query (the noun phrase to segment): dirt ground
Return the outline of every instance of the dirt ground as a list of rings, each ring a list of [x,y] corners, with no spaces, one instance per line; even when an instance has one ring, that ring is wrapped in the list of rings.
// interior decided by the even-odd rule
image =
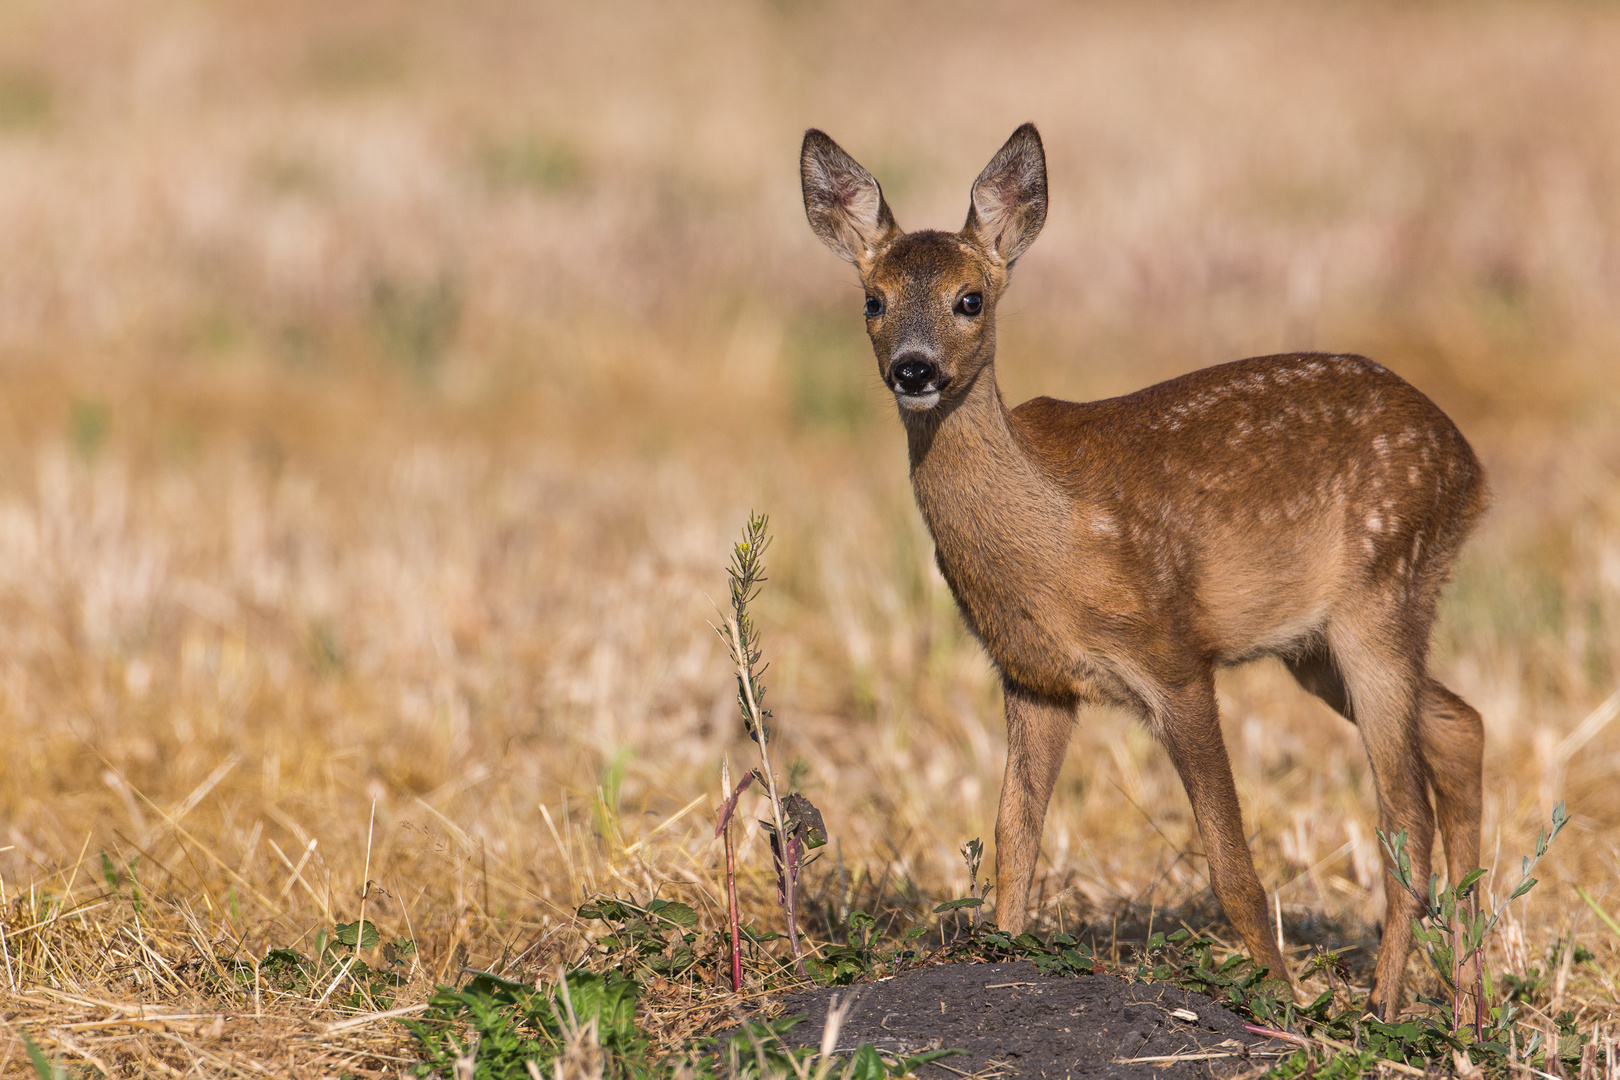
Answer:
[[[786,1015],[808,1015],[789,1035],[789,1043],[819,1045],[830,1002],[856,999],[840,1031],[838,1049],[851,1050],[868,1041],[887,1053],[908,1054],[941,1047],[966,1051],[918,1070],[921,1076],[941,1078],[982,1073],[1070,1080],[1075,1077],[1176,1078],[1222,1076],[1251,1071],[1252,1055],[1262,1055],[1275,1044],[1246,1032],[1244,1019],[1208,998],[1164,984],[1135,984],[1105,973],[1081,977],[1042,977],[1030,963],[940,965],[907,973],[874,984],[802,991],[780,999]],[[1189,1010],[1197,1019],[1174,1015],[1176,1010]]]

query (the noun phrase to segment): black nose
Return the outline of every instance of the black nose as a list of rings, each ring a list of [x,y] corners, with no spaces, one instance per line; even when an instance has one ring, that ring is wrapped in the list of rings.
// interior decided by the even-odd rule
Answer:
[[[937,378],[938,370],[935,364],[919,354],[907,354],[896,359],[890,369],[891,379],[898,390],[909,395],[922,394]]]

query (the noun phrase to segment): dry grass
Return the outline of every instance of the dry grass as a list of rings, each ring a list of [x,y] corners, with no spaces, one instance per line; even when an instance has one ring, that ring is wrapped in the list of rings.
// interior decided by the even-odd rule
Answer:
[[[421,946],[401,1003],[467,964],[536,973],[583,955],[573,907],[593,891],[680,897],[717,919],[721,857],[709,835],[721,756],[746,757],[712,613],[730,540],[749,506],[771,512],[778,536],[761,616],[781,743],[826,815],[852,895],[918,904],[966,889],[957,846],[990,831],[1004,748],[994,679],[956,618],[906,489],[904,447],[861,337],[850,273],[814,243],[797,202],[796,141],[807,123],[827,128],[882,177],[904,225],[956,223],[972,175],[1019,120],[1040,122],[1052,159],[1054,210],[1003,314],[1002,377],[1009,396],[1113,394],[1209,362],[1299,346],[1368,351],[1407,376],[1458,417],[1491,469],[1499,501],[1449,592],[1434,663],[1488,719],[1486,852],[1514,860],[1560,797],[1575,817],[1493,959],[1522,971],[1570,932],[1596,953],[1536,1002],[1614,1027],[1620,950],[1570,884],[1620,907],[1620,727],[1596,712],[1620,680],[1620,11],[1595,4],[1021,6],[988,19],[978,6],[710,5],[139,4],[21,2],[0,12],[0,885],[4,891],[3,1021],[71,1060],[133,1073],[298,1075],[393,1069],[401,1044],[390,1023],[330,1031],[348,987],[281,992],[221,982],[220,958],[257,959],[359,915],[369,866],[368,918]],[[1380,890],[1367,771],[1353,733],[1265,665],[1222,680],[1223,709],[1258,861],[1296,939],[1370,944],[1370,895]],[[1049,817],[1042,894],[1049,921],[1103,926],[1152,906],[1195,910],[1206,889],[1187,805],[1162,752],[1124,716],[1086,716]],[[660,988],[655,1020],[671,1038],[726,1012],[725,995],[701,985]],[[750,910],[770,920],[761,837],[743,841]],[[144,907],[106,889],[101,855],[135,866]],[[22,1067],[14,1036],[0,1071]]]

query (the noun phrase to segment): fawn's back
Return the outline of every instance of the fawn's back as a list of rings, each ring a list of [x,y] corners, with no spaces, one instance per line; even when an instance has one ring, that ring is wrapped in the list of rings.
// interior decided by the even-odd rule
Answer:
[[[1447,564],[1484,504],[1482,472],[1471,449],[1452,423],[1430,400],[1382,366],[1357,356],[1296,354],[1251,359],[1204,369],[1122,397],[1083,404],[1038,397],[1010,411],[1011,426],[1045,474],[1071,498],[1076,558],[1139,596],[1134,606],[1188,646],[1223,664],[1294,647],[1301,636],[1321,630],[1331,609],[1370,588],[1408,590],[1427,587],[1426,567]]]

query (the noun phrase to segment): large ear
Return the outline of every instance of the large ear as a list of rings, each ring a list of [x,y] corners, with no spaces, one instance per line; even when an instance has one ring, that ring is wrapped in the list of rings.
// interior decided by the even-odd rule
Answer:
[[[814,128],[805,132],[801,153],[801,180],[806,213],[813,231],[836,253],[860,267],[870,262],[876,252],[900,232],[877,181],[826,134]]]
[[[973,185],[969,214],[962,232],[1008,267],[1031,245],[1043,226],[1048,204],[1044,151],[1038,131],[1031,122],[1019,127],[983,170]]]

